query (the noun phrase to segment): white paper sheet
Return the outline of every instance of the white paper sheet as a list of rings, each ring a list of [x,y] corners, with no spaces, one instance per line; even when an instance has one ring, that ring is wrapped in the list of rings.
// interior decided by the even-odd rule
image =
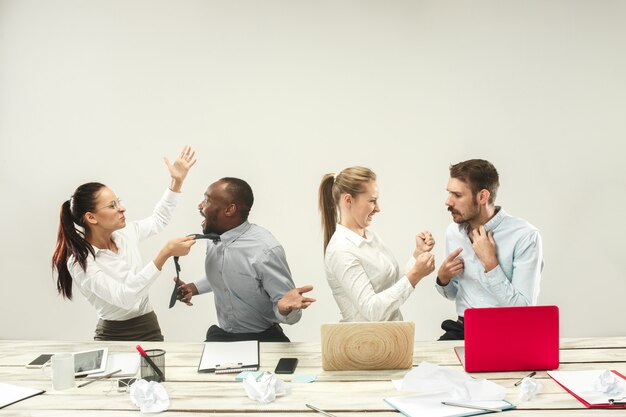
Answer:
[[[22,400],[45,392],[44,390],[25,387],[4,383],[0,383],[0,409],[14,403]]]
[[[603,393],[597,390],[597,383],[600,377],[606,370],[565,371],[547,371],[552,378],[565,387],[577,396],[581,398],[588,403],[593,405],[598,404],[608,404],[610,399],[626,395],[626,381],[620,377],[616,375],[621,386],[621,395]]]
[[[466,416],[482,414],[490,412],[481,410],[445,405],[441,401],[451,401],[450,396],[445,393],[440,394],[432,394],[391,397],[384,399],[388,404],[395,408],[403,414],[410,417],[420,417],[424,416],[433,417],[447,417]],[[495,401],[464,401],[464,403],[491,408],[508,409],[513,408],[512,404],[504,400],[499,400]]]
[[[110,354],[108,357],[105,371],[99,373],[87,375],[87,378],[96,378],[107,374],[116,370],[121,369],[122,371],[114,375],[113,378],[124,377],[132,377],[136,375],[140,366],[140,356],[138,352],[130,352],[132,353]]]
[[[244,368],[255,367],[259,365],[259,342],[255,340],[251,341],[225,342],[205,342],[201,360],[198,369],[199,372],[213,371],[219,368]]]

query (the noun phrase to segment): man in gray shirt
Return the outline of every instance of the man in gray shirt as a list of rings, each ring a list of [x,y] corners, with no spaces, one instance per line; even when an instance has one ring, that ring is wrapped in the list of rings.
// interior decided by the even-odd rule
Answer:
[[[301,311],[316,300],[302,295],[312,290],[312,286],[295,287],[286,259],[285,250],[268,230],[247,221],[254,199],[251,187],[241,179],[225,177],[210,185],[204,195],[204,200],[197,206],[204,219],[202,225],[204,234],[216,234],[220,237],[207,241],[205,268],[206,275],[203,279],[187,284],[181,283],[179,290],[179,299],[189,304],[192,296],[213,291],[219,326],[213,325],[207,330],[206,341],[230,341],[249,340],[289,342],[279,323],[294,324],[301,319]]]

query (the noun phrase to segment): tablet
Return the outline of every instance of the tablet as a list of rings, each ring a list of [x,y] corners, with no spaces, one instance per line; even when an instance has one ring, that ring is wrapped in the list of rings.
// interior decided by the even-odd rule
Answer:
[[[83,376],[94,373],[103,372],[106,368],[108,353],[108,348],[99,348],[99,349],[77,352],[73,353],[74,357],[75,376]]]

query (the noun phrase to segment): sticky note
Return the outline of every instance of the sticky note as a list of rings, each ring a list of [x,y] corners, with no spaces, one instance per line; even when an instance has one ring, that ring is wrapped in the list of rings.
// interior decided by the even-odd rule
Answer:
[[[235,380],[238,381],[242,381],[246,378],[248,374],[250,374],[257,380],[262,376],[264,372],[260,371],[243,371],[235,376]]]
[[[315,381],[316,380],[316,376],[315,375],[311,375],[299,374],[300,375],[295,375],[292,380],[292,382],[297,383],[310,383]]]

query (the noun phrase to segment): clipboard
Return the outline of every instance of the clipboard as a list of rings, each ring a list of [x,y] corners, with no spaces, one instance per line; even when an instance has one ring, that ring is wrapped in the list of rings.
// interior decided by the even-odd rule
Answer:
[[[581,385],[579,381],[584,380],[587,386],[601,374],[605,370],[595,370],[593,371],[547,371],[548,375],[559,385],[580,402],[587,408],[623,409],[626,409],[626,401],[622,400],[615,404],[608,402],[589,402],[587,396],[583,398],[584,393],[581,389]],[[620,378],[626,380],[625,376],[614,370],[610,371]],[[603,394],[603,398],[607,399],[612,396]]]
[[[260,363],[260,348],[258,339],[249,341],[221,342],[205,342],[198,369],[199,373],[213,372],[217,374],[230,373],[238,373],[244,371],[257,371]]]
[[[11,384],[5,383],[0,383],[0,409],[1,409],[10,405],[29,398],[38,395],[45,393],[45,390],[38,389],[27,387],[19,386]]]

